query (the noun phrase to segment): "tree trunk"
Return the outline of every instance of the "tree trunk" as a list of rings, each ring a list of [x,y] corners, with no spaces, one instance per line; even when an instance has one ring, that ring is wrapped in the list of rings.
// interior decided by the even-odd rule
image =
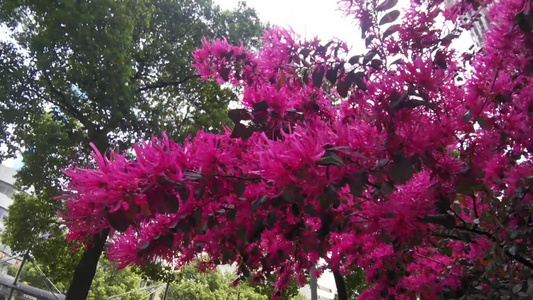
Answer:
[[[65,300],[82,300],[87,298],[96,270],[100,256],[102,252],[109,233],[109,229],[107,229],[94,236],[92,247],[88,247],[87,251],[85,251],[80,261],[75,270],[74,275],[67,292]]]
[[[336,285],[337,289],[338,297],[339,300],[348,300],[347,293],[343,276],[337,271],[333,272]]]
[[[95,275],[98,263],[109,234],[109,228],[97,234],[92,236],[93,240],[92,245],[87,245],[87,249],[82,256],[81,260],[76,267],[74,274],[67,292],[65,300],[83,300],[87,298],[91,285]],[[90,138],[100,153],[104,155],[105,151],[109,148],[109,144],[107,138],[108,129],[96,130],[94,126],[88,128]]]

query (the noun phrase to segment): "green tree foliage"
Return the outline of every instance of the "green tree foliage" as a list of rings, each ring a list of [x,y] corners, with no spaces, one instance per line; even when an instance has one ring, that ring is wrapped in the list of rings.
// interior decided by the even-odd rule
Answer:
[[[103,258],[99,260],[99,266],[92,283],[87,300],[98,300],[107,299],[108,297],[138,290],[140,286],[141,277],[129,268],[118,271],[109,263],[107,259]],[[28,260],[23,269],[20,278],[21,283],[45,290],[53,291],[51,287],[33,265]],[[119,297],[119,299],[128,300],[139,300],[146,296],[146,292],[140,291]],[[51,280],[60,291],[64,291],[68,286],[68,281],[58,282]],[[14,265],[9,267],[8,274],[14,277],[20,265]]]
[[[362,268],[358,268],[353,270],[351,274],[343,276],[345,283],[346,290],[348,299],[357,299],[358,295],[364,290],[368,287],[368,283],[366,281],[366,276],[364,271]],[[335,299],[338,299],[338,296],[336,295]]]
[[[70,248],[60,237],[61,230],[53,212],[62,208],[61,200],[51,201],[65,181],[61,171],[74,163],[83,164],[89,162],[90,141],[103,153],[111,145],[125,149],[133,142],[165,131],[175,139],[179,140],[201,128],[211,130],[227,124],[227,104],[235,97],[234,93],[211,82],[201,82],[191,68],[191,51],[200,45],[202,37],[219,38],[226,35],[231,42],[242,40],[244,44],[255,45],[262,27],[254,11],[243,4],[235,11],[222,11],[209,0],[96,0],[92,1],[68,0],[5,0],[0,3],[0,24],[10,30],[10,39],[0,42],[0,142],[7,150],[0,154],[0,160],[20,153],[25,163],[18,174],[17,184],[23,191],[33,186],[35,199],[24,196],[15,197],[14,213],[10,211],[4,237],[14,251],[24,251],[29,244],[34,244],[33,252],[37,260],[47,266],[53,261],[64,262],[58,258],[66,252],[57,247]],[[94,271],[106,234],[94,238],[96,246],[83,256],[86,269],[80,269],[88,278]],[[37,242],[39,236],[52,231],[54,238]],[[44,271],[51,277],[53,268],[44,267]],[[70,264],[62,269],[66,272],[73,272]]]
[[[240,299],[253,300],[266,300],[271,298],[271,293],[273,290],[273,281],[258,285],[251,285],[246,281],[240,282],[237,286],[233,286],[233,283],[237,278],[235,274],[228,272],[224,272],[218,269],[213,271],[202,272],[198,271],[196,264],[191,264],[179,272],[176,272],[175,282],[171,283],[167,297],[168,300],[180,300],[184,299],[201,300],[217,300],[221,299],[234,300]],[[289,291],[283,298],[289,300],[297,300],[306,299],[303,295],[299,294],[297,285],[291,284]]]
[[[92,283],[87,300],[95,300],[106,299],[111,296],[117,295],[138,290],[140,288],[141,276],[135,273],[131,268],[127,268],[117,271],[115,267],[109,263],[107,259],[103,258],[99,260],[99,266]],[[137,300],[142,299],[148,294],[141,291],[122,296],[117,299],[126,300]]]
[[[257,293],[270,297],[274,290],[274,286],[276,279],[275,274],[271,274],[266,277],[266,281],[262,283],[253,284],[252,286]],[[290,281],[289,285],[285,291],[283,295],[281,295],[281,299],[285,300],[298,299],[298,297],[303,296],[299,292],[300,287],[294,279]]]
[[[57,213],[55,203],[22,193],[13,194],[13,203],[9,209],[9,217],[4,220],[4,224],[9,230],[3,232],[1,237],[2,243],[9,245],[18,252],[22,252],[31,247],[32,249],[31,254],[38,258],[42,271],[55,283],[59,283],[68,284],[72,276],[73,271],[79,261],[83,251],[80,249],[74,252],[71,251],[73,244],[65,241],[64,230],[60,225],[55,217]],[[28,219],[29,212],[37,212],[32,219]],[[26,224],[24,227],[18,224]],[[22,239],[18,237],[27,237]]]

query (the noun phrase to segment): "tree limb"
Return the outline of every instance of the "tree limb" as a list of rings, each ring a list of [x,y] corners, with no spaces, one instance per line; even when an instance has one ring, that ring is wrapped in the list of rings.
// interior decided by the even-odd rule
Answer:
[[[93,123],[89,121],[88,117],[82,116],[84,115],[69,102],[65,94],[59,91],[53,84],[50,78],[44,70],[40,70],[44,78],[53,94],[59,97],[59,102],[53,103],[58,105],[61,109],[69,113],[83,124],[90,132],[95,131],[95,127]]]

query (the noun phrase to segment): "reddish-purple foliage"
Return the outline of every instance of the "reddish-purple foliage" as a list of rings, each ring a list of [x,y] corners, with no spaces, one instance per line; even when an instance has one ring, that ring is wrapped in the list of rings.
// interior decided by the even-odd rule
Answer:
[[[304,284],[306,273],[322,258],[335,273],[347,274],[356,266],[364,268],[371,286],[360,298],[426,299],[471,297],[510,298],[533,296],[532,268],[533,208],[533,164],[530,159],[533,146],[533,26],[530,0],[462,1],[445,11],[441,2],[412,1],[400,24],[388,25],[399,17],[393,0],[383,2],[343,0],[340,7],[358,20],[370,48],[366,54],[345,60],[346,45],[340,42],[303,41],[293,32],[274,27],[264,33],[262,47],[255,51],[221,41],[203,41],[203,47],[194,52],[195,66],[202,78],[242,87],[244,108],[229,112],[236,127],[218,135],[201,132],[180,146],[164,137],[135,147],[135,161],[113,152],[108,159],[95,152],[96,168],[67,170],[71,179],[64,221],[70,230],[67,238],[90,244],[88,237],[107,228],[114,230],[108,252],[110,259],[121,267],[133,264],[141,265],[163,259],[179,267],[197,258],[199,253],[207,253],[208,264],[237,263],[239,274],[260,282],[266,273],[277,273],[276,288],[283,289],[291,277]],[[446,35],[434,24],[440,15],[454,21],[467,11],[472,16],[486,10],[491,24],[482,49],[474,53],[458,53],[449,47],[457,29]]]

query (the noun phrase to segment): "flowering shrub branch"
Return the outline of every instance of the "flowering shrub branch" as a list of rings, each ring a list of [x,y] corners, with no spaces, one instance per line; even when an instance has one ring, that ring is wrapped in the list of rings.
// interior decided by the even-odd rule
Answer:
[[[151,263],[164,259],[179,268],[205,253],[204,269],[223,263],[237,263],[239,275],[260,283],[268,273],[277,273],[276,289],[281,292],[292,277],[304,285],[305,275],[321,258],[338,277],[362,266],[372,286],[360,294],[361,299],[429,299],[471,297],[510,298],[533,296],[532,265],[533,211],[533,164],[530,157],[533,146],[533,29],[529,0],[461,1],[446,10],[439,1],[413,1],[405,11],[394,10],[397,0],[383,2],[343,0],[340,7],[359,21],[369,52],[346,59],[347,48],[343,42],[303,41],[292,31],[275,28],[265,31],[261,48],[255,51],[221,41],[203,41],[203,47],[193,53],[199,76],[243,88],[242,109],[232,110],[229,115],[235,126],[219,134],[200,132],[180,146],[164,136],[134,147],[135,161],[113,152],[105,156],[95,151],[95,168],[66,170],[72,180],[65,193],[67,207],[62,216],[70,230],[68,238],[87,244],[91,235],[109,229],[113,231],[108,251],[109,258],[121,267]],[[435,24],[440,15],[452,22],[468,11],[475,13],[487,8],[491,26],[485,35],[485,46],[475,53],[459,53],[449,47],[460,27],[445,35]]]

